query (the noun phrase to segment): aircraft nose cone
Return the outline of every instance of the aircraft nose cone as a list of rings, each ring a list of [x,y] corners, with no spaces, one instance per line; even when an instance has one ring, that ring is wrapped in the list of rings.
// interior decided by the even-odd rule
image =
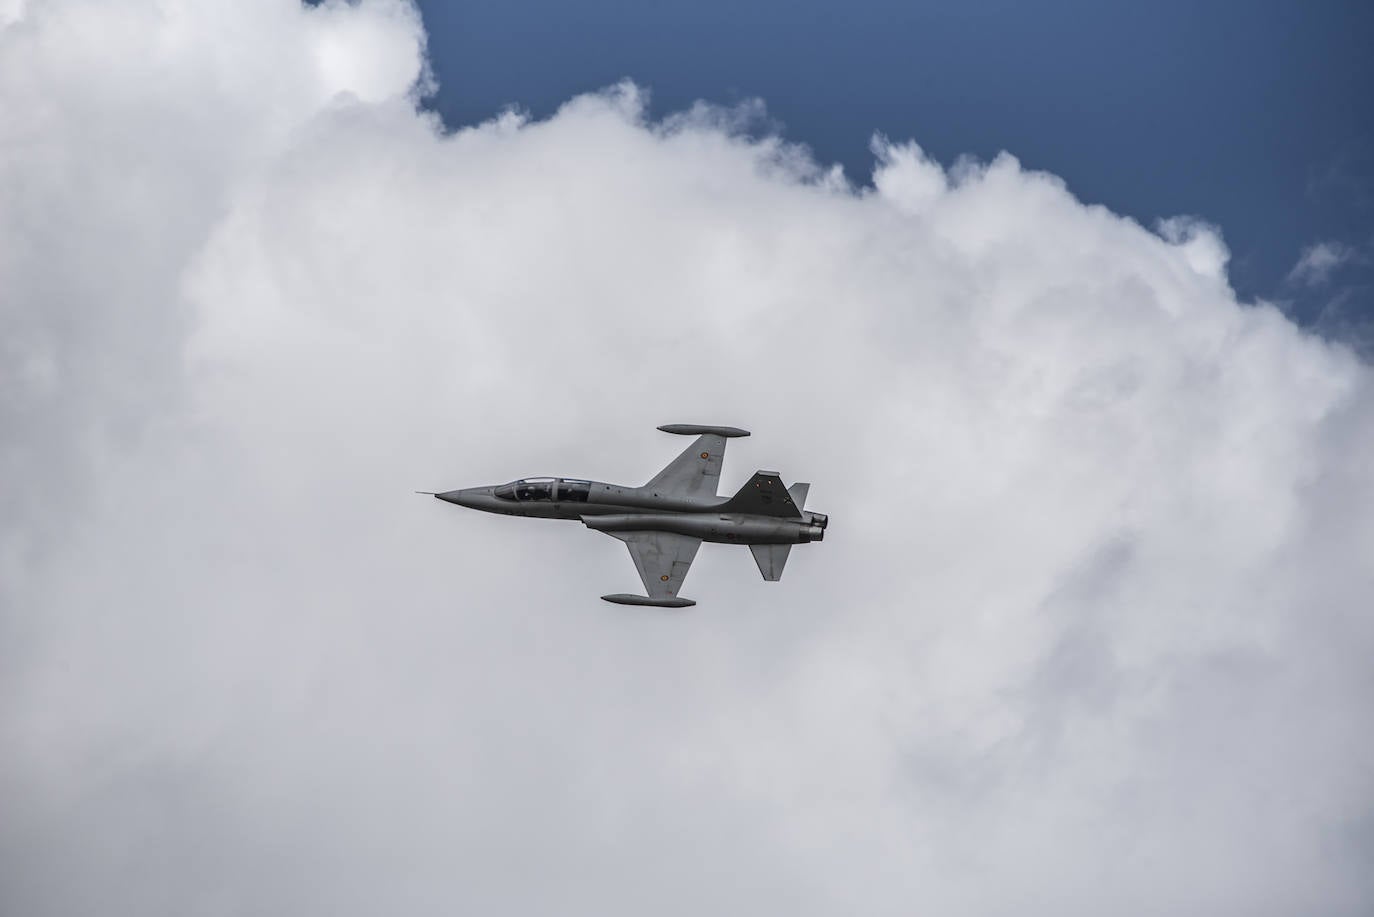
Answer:
[[[491,501],[491,487],[474,487],[434,494],[436,498],[450,503],[468,508],[481,509],[489,508]]]

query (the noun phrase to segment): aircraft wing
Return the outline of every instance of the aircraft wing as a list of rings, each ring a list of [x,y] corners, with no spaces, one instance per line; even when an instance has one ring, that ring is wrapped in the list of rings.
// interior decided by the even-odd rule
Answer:
[[[731,427],[715,427],[681,424],[659,426],[663,431],[680,435],[700,434],[696,440],[644,486],[662,495],[709,498],[716,498],[727,438],[749,435],[747,431]]]
[[[690,600],[681,598],[678,593],[700,546],[702,539],[672,533],[649,531],[606,533],[625,542],[642,580],[648,597],[622,595],[602,596],[609,601],[628,604],[661,605],[679,607],[696,604]]]

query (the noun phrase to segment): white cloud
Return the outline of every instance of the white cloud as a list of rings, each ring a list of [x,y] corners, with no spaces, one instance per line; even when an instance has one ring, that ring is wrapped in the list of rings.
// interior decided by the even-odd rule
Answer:
[[[1149,232],[1003,157],[946,171],[910,144],[881,143],[874,191],[855,192],[786,143],[740,135],[741,121],[704,109],[652,125],[633,86],[576,99],[543,123],[512,116],[443,137],[408,97],[423,73],[423,35],[409,6],[384,2],[314,9],[259,3],[44,4],[0,34],[0,322],[3,329],[4,565],[0,569],[0,896],[15,913],[739,912],[836,913],[1367,913],[1374,893],[1369,729],[1374,412],[1368,368],[1265,308],[1235,303],[1218,234],[1190,220]],[[686,584],[700,606],[674,617],[607,607],[595,596],[637,585],[622,548],[579,527],[476,516],[407,493],[546,472],[643,480],[680,447],[651,429],[666,421],[735,423],[755,429],[727,458],[727,489],[761,466],[814,482],[811,502],[834,520],[826,543],[797,549],[782,584],[762,584],[746,554],[707,546]]]
[[[1188,265],[1197,273],[1225,281],[1225,265],[1229,259],[1229,251],[1223,242],[1219,228],[1194,216],[1176,216],[1160,220],[1158,228],[1161,236],[1181,250]]]
[[[1326,283],[1337,268],[1359,258],[1356,250],[1339,242],[1331,241],[1321,241],[1313,244],[1304,249],[1298,261],[1289,274],[1289,280],[1315,286]]]

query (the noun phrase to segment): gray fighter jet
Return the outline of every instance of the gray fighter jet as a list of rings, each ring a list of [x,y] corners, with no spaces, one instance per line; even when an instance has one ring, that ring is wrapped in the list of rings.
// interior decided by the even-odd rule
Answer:
[[[487,512],[530,517],[573,520],[626,542],[648,595],[612,594],[601,598],[618,604],[684,608],[696,603],[677,594],[702,541],[748,545],[765,581],[779,581],[792,545],[822,540],[829,520],[825,515],[802,510],[810,484],[798,483],[786,489],[777,472],[759,470],[734,496],[724,500],[716,494],[727,439],[750,435],[739,428],[677,424],[657,427],[666,433],[697,436],[697,440],[643,487],[623,486],[571,478],[526,478],[502,485],[470,488],[432,494],[439,500]]]

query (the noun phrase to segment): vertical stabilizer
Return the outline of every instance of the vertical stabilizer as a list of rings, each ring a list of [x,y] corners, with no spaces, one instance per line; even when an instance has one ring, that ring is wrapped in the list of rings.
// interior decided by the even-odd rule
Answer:
[[[795,506],[799,510],[803,510],[805,505],[810,485],[809,483],[797,482],[792,485],[788,488],[788,492]]]
[[[802,513],[793,500],[790,492],[786,490],[777,472],[760,470],[729,500],[718,508],[720,512],[770,516],[785,518],[802,519]]]

